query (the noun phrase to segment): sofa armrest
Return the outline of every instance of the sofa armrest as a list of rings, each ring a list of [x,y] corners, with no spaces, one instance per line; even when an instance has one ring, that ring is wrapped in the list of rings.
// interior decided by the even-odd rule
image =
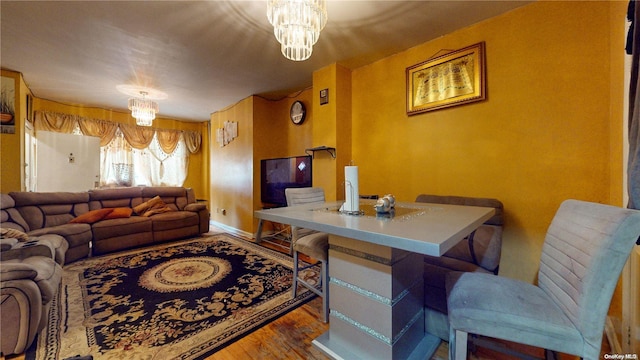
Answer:
[[[202,210],[206,210],[206,204],[200,203],[189,203],[191,204],[187,204],[184,209],[186,211],[198,212]]]
[[[190,203],[185,206],[184,210],[197,213],[199,217],[199,233],[205,233],[209,231],[209,218],[210,214],[208,209],[204,203]]]
[[[3,261],[0,265],[0,282],[12,281],[13,280],[34,280],[37,276],[37,271],[30,265],[18,262],[9,262]]]
[[[4,238],[0,239],[0,251],[10,250],[12,248],[18,243],[18,240],[14,238]]]
[[[23,259],[34,256],[43,256],[51,259],[55,259],[55,250],[49,242],[36,240],[32,240],[25,242],[17,242],[11,249],[2,251],[0,253],[0,261],[6,261],[14,259]]]

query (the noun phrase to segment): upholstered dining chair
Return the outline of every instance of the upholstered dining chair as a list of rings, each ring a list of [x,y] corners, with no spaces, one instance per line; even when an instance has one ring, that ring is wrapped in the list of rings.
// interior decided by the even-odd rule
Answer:
[[[495,213],[492,217],[444,254],[439,257],[424,255],[423,262],[425,327],[426,331],[446,341],[449,339],[449,328],[445,280],[448,273],[460,271],[465,272],[478,272],[492,274],[498,274],[501,256],[503,225],[504,227],[504,207],[501,201],[491,198],[434,195],[430,194],[421,194],[416,197],[415,202],[486,207],[491,207],[495,209]]]
[[[579,356],[588,360],[599,359],[605,320],[612,296],[623,267],[640,233],[640,211],[575,200],[566,200],[559,207],[547,231],[541,255],[537,286],[505,277],[474,273],[460,273],[448,275],[447,282],[450,335],[449,350],[451,359],[466,359],[468,333],[496,338],[546,349],[546,356],[558,352]]]
[[[323,322],[328,322],[329,318],[328,249],[328,234],[292,226],[291,230],[292,238],[293,261],[294,265],[293,270],[293,298],[297,293],[297,287],[298,283],[304,286],[322,298]],[[305,188],[289,188],[285,189],[285,194],[288,206],[315,203],[321,203],[325,201],[324,189],[315,187],[309,187]],[[320,283],[321,289],[309,283],[299,276],[300,272],[316,264],[321,263]],[[317,263],[299,267],[299,252],[319,261]]]

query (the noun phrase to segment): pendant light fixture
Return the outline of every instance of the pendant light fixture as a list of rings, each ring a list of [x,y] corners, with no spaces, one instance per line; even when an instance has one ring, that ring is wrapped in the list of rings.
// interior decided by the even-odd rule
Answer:
[[[141,97],[137,98],[130,98],[128,102],[128,107],[131,112],[132,116],[136,119],[136,124],[139,126],[151,126],[154,120],[159,109],[158,105],[156,102],[146,98],[148,93],[144,91],[140,91]]]
[[[312,55],[313,46],[317,41],[321,31],[324,27],[327,21],[326,0],[268,0],[267,5],[267,16],[269,21],[274,27],[274,34],[276,38],[281,45],[282,54],[288,59],[295,61],[302,61],[307,59]]]

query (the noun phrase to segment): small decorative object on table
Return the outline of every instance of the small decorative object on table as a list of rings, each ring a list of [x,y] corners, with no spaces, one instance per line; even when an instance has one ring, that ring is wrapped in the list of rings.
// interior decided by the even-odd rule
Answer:
[[[379,198],[374,206],[374,207],[377,213],[388,213],[389,211],[395,207],[395,197],[391,194],[387,194],[380,199]]]

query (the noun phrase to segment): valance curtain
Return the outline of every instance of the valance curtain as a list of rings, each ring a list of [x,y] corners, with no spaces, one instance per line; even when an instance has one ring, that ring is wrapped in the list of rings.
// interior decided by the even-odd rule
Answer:
[[[40,130],[67,133],[72,133],[78,125],[83,135],[101,137],[100,145],[105,146],[113,140],[117,130],[120,129],[128,144],[135,149],[144,149],[148,147],[156,134],[160,146],[165,152],[171,154],[175,149],[182,134],[187,148],[190,153],[197,153],[200,149],[202,136],[200,132],[183,130],[161,129],[129,125],[98,119],[85,118],[81,116],[50,112],[40,111],[36,111],[34,124],[36,131]]]
[[[105,120],[85,118],[75,115],[37,111],[34,124],[36,130],[41,130],[68,133],[76,133],[80,132],[84,135],[100,137],[100,186],[182,186],[188,173],[189,154],[200,150],[202,136],[200,132],[150,128],[121,124]]]

